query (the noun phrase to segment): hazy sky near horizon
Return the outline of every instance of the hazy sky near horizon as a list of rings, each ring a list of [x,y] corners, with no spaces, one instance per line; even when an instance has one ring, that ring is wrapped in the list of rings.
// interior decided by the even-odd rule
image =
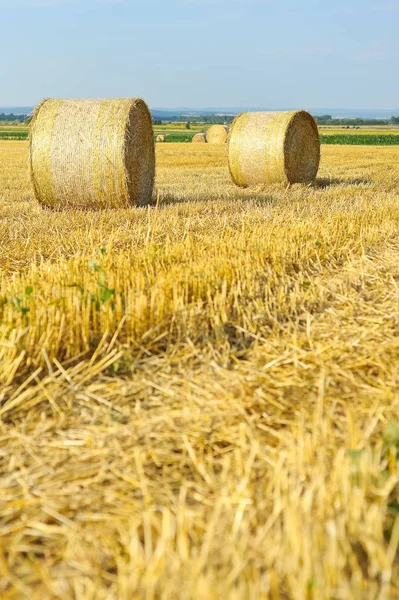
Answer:
[[[0,83],[0,106],[34,105],[45,97],[88,97],[143,96],[152,107],[230,107],[299,108],[399,108],[399,80],[396,71],[399,60],[399,0],[301,0],[74,0],[0,0],[0,53],[2,65]]]

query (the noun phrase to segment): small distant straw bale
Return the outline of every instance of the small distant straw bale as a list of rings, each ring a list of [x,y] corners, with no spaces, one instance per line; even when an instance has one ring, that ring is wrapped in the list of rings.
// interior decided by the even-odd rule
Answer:
[[[165,142],[166,136],[161,134],[156,137],[156,142],[160,143]]]
[[[155,169],[155,153],[151,115],[145,102],[138,98],[124,99],[65,100],[61,99],[46,99],[35,111],[30,130],[30,165],[31,177],[36,197],[42,205],[55,208],[109,208],[149,204],[152,198]]]
[[[206,133],[206,139],[209,144],[225,144],[227,141],[229,129],[227,126],[216,124],[209,127]]]
[[[201,133],[197,133],[199,134],[194,135],[192,139],[192,143],[205,143],[207,142],[205,134]]]
[[[244,187],[253,185],[277,182],[288,184],[312,182],[316,177],[320,160],[320,142],[317,126],[311,115],[305,111],[291,111],[289,112],[265,112],[243,113],[237,116],[232,125],[229,137],[228,158],[230,172],[233,180],[238,185]]]

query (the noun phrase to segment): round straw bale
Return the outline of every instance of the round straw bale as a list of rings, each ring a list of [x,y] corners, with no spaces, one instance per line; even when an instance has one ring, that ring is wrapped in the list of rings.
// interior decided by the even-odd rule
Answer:
[[[229,130],[227,126],[217,124],[209,127],[206,133],[206,139],[209,144],[223,144],[227,142],[227,139]]]
[[[205,134],[201,133],[197,133],[199,134],[194,135],[192,139],[192,143],[205,143],[207,142]]]
[[[161,134],[156,137],[156,142],[165,142],[166,136]]]
[[[233,180],[236,184],[243,187],[265,183],[280,182],[287,184],[312,182],[317,174],[320,158],[320,142],[317,126],[311,115],[303,110],[292,112],[267,112],[243,113],[237,116],[232,125],[229,137],[228,159],[230,172]]]
[[[106,208],[148,204],[152,198],[155,169],[155,153],[151,115],[145,102],[138,98],[124,99],[65,100],[61,99],[46,99],[35,111],[30,130],[30,169],[35,195],[41,204],[55,208]]]

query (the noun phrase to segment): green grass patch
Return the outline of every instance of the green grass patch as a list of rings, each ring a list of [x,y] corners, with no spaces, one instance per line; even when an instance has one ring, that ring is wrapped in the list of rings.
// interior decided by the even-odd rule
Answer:
[[[399,135],[385,134],[380,135],[378,134],[363,135],[359,134],[357,135],[343,134],[333,134],[329,135],[320,135],[321,144],[357,145],[385,146],[392,145],[399,145]]]
[[[188,130],[186,131],[172,133],[164,132],[157,132],[154,136],[154,140],[160,134],[165,135],[165,142],[170,143],[189,143],[193,140],[191,139],[199,132],[195,131],[192,132]]]
[[[26,127],[25,129],[13,127],[6,128],[0,127],[0,140],[27,140],[29,131]]]

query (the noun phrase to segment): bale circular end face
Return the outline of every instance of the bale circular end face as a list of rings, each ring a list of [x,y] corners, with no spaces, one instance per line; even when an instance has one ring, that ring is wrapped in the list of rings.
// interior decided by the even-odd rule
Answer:
[[[213,125],[206,131],[206,139],[209,144],[225,144],[227,141],[229,129],[223,125]]]
[[[78,100],[47,99],[35,111],[30,130],[30,165],[31,177],[36,197],[42,205],[54,208],[120,208],[151,203],[155,171],[155,154],[151,116],[148,107],[141,98],[128,99]]]
[[[160,143],[165,142],[166,136],[164,135],[158,135],[156,138],[156,142]]]
[[[207,142],[205,134],[201,133],[197,133],[199,134],[194,135],[192,139],[192,143],[205,143]]]
[[[254,185],[279,182],[287,184],[312,182],[316,177],[320,160],[320,140],[317,126],[311,115],[305,111],[295,111],[293,112],[280,112],[244,113],[237,116],[232,125],[229,137],[228,159],[230,172],[233,180],[237,185],[244,187]]]

